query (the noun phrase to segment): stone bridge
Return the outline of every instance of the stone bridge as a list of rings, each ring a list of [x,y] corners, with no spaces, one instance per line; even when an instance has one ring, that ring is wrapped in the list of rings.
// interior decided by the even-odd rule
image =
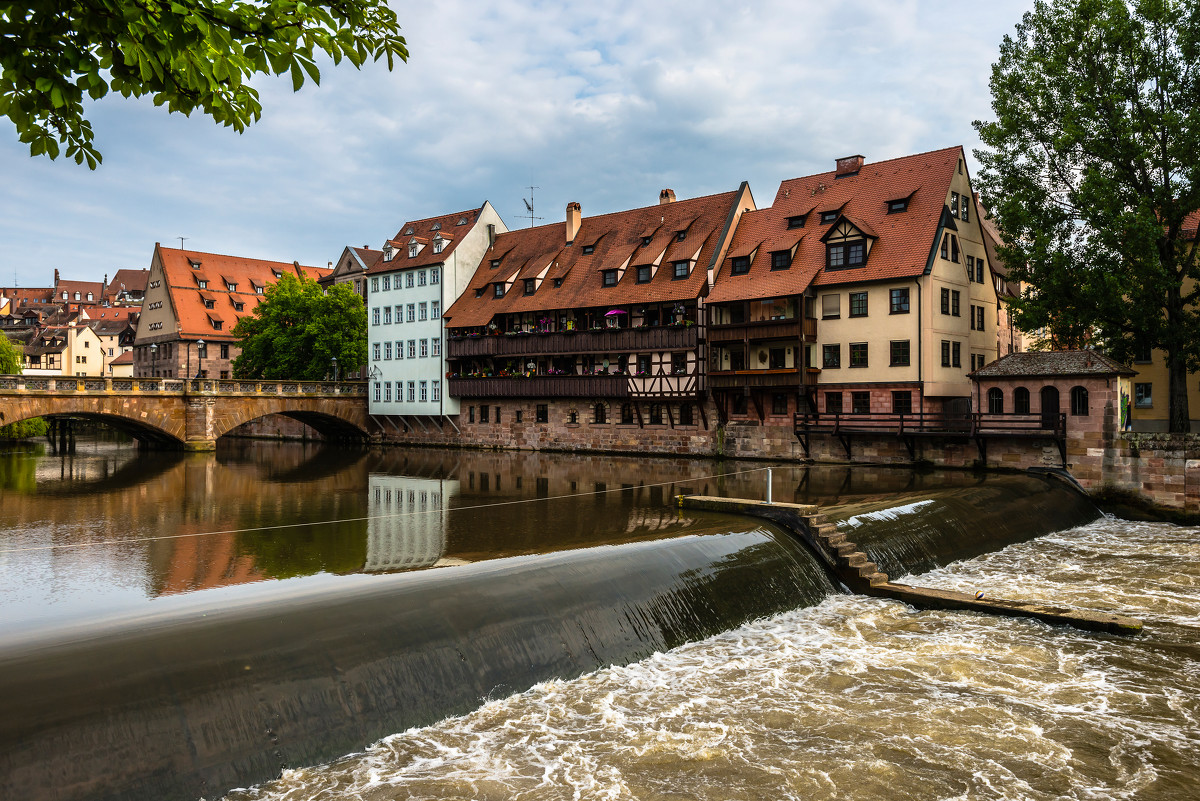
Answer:
[[[218,438],[243,424],[269,414],[279,414],[307,424],[328,438],[367,439],[369,422],[365,382],[320,382],[193,379],[0,376],[0,426],[35,417],[92,419],[125,431],[142,442],[193,450],[212,450]]]

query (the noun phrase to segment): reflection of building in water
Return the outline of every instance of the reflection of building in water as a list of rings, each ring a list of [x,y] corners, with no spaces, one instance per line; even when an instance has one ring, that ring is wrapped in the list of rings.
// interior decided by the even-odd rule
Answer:
[[[366,563],[363,569],[367,572],[395,571],[434,566],[442,559],[446,549],[446,508],[451,498],[458,494],[459,482],[454,480],[431,479],[373,473],[369,476],[368,507],[369,513]]]

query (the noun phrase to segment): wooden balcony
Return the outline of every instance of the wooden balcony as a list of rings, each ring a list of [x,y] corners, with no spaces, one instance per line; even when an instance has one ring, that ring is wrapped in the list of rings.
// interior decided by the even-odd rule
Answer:
[[[685,350],[694,350],[700,337],[700,328],[696,326],[656,326],[658,327],[606,329],[586,331],[476,337],[448,338],[446,345],[448,358],[539,356]]]
[[[771,339],[783,339],[816,341],[816,319],[793,319],[769,320],[729,325],[709,325],[707,331],[708,341],[712,344],[718,344]]]
[[[745,387],[756,388],[770,388],[793,389],[803,386],[816,384],[816,374],[792,368],[778,369],[730,371],[709,371],[707,379],[708,385],[712,390],[725,389],[736,389]]]
[[[630,397],[629,377],[624,375],[565,375],[561,376],[505,377],[452,377],[448,379],[448,391],[451,396],[464,399],[475,398],[625,398]]]

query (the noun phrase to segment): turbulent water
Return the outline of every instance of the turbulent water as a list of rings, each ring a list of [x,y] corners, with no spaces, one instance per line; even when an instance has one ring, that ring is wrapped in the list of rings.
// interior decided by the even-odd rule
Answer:
[[[895,602],[838,596],[625,666],[601,670],[573,680],[545,682],[520,695],[489,701],[473,713],[397,734],[330,765],[287,771],[279,781],[228,795],[229,800],[414,799],[1195,799],[1200,782],[1200,531],[1167,525],[1106,520],[1024,543],[906,580],[924,585],[984,591],[990,595],[1122,611],[1145,619],[1147,629],[1136,638],[1088,634],[1029,621],[950,612],[923,612]]]

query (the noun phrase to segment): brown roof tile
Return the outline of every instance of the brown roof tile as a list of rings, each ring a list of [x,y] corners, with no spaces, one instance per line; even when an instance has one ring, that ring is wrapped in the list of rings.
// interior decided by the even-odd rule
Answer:
[[[443,263],[474,225],[482,210],[481,208],[451,213],[425,219],[406,222],[395,236],[386,243],[394,246],[395,252],[391,261],[384,261],[382,251],[371,261],[363,260],[368,264],[367,274],[377,274],[405,269],[427,267]],[[408,244],[414,240],[424,245],[416,257],[408,258]],[[435,253],[431,242],[440,234],[445,244],[441,252]]]
[[[597,308],[695,300],[707,286],[707,269],[741,190],[670,203],[582,218],[572,245],[567,245],[565,223],[556,223],[499,234],[462,296],[446,312],[447,324],[456,327],[485,326],[497,314],[551,311],[576,308]],[[603,287],[600,271],[626,268],[616,287]],[[689,277],[673,280],[673,261],[693,260]],[[638,284],[636,266],[658,263],[652,280]],[[544,278],[532,296],[523,294],[523,278],[538,278],[544,269]],[[511,288],[503,298],[494,298],[493,283],[512,280]],[[491,267],[492,260],[500,260],[499,267]],[[678,240],[678,232],[685,231],[684,239]]]
[[[1079,350],[1011,353],[969,374],[975,378],[1072,376],[1079,375],[1135,375],[1134,371],[1098,351],[1087,349]]]

